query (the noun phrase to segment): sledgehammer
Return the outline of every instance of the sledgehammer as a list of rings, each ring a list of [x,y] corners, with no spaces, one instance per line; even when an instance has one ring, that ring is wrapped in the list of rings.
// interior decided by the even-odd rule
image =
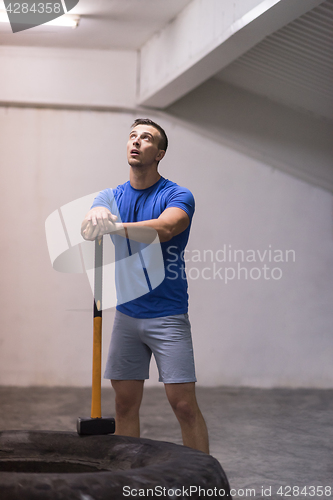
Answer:
[[[102,341],[102,283],[103,261],[103,237],[95,239],[95,252],[94,273],[95,277],[94,290],[94,307],[93,330],[93,352],[92,375],[92,391],[91,418],[78,418],[77,423],[77,431],[79,435],[97,435],[110,434],[115,432],[115,419],[111,417],[106,417],[102,418],[101,413],[101,375]]]

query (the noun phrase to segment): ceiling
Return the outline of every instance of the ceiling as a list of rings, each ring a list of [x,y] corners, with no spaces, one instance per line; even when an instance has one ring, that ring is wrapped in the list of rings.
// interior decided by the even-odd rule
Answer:
[[[78,14],[81,18],[79,27],[75,30],[61,27],[42,26],[13,34],[9,24],[0,23],[0,45],[52,47],[58,47],[108,50],[112,49],[133,50],[139,49],[153,34],[158,31],[174,18],[192,0],[79,0],[78,5],[71,10],[70,14]],[[0,0],[0,9],[5,11],[4,0]]]
[[[264,39],[217,74],[215,78],[286,105],[333,120],[333,0],[325,0],[321,4]],[[0,45],[51,47],[109,50],[137,50],[150,38],[176,17],[192,0],[80,0],[78,4],[70,13],[81,15],[80,26],[76,29],[42,26],[13,34],[9,24],[0,23]],[[3,0],[0,0],[0,9],[4,9]]]
[[[229,83],[284,104],[333,120],[333,0],[326,0],[318,6],[267,37],[216,75],[219,80]]]

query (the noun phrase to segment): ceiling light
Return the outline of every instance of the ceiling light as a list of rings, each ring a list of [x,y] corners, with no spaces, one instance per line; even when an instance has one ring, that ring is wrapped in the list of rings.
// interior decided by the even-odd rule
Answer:
[[[47,25],[61,26],[75,28],[79,25],[80,18],[79,16],[71,15],[63,15],[46,23],[44,24]]]
[[[65,14],[63,15],[39,26],[49,25],[75,28],[79,25],[80,17],[76,15]],[[0,22],[2,22],[9,23],[9,19],[6,11],[2,10],[0,10]]]
[[[8,16],[6,11],[0,11],[0,22],[5,22],[9,23],[9,21]]]

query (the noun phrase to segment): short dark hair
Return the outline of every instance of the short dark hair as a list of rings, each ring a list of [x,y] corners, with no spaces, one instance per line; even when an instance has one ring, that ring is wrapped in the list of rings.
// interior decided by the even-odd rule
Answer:
[[[148,125],[157,129],[159,133],[161,138],[159,144],[159,148],[164,151],[166,151],[168,146],[168,139],[166,134],[163,128],[159,125],[151,120],[147,118],[145,119],[139,118],[134,121],[134,122],[131,127],[133,128],[139,125]]]

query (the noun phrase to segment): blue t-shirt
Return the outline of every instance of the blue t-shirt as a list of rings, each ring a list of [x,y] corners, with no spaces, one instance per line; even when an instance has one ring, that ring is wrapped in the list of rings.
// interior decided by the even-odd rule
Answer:
[[[161,284],[152,289],[149,283],[149,278],[146,272],[150,292],[124,303],[118,303],[117,310],[132,317],[141,318],[159,317],[186,313],[188,309],[188,303],[187,282],[184,265],[184,250],[188,241],[190,228],[195,206],[193,194],[188,190],[162,177],[154,185],[142,190],[134,189],[129,181],[112,189],[107,189],[100,192],[94,200],[92,207],[102,206],[107,208],[114,214],[118,216],[118,221],[125,222],[134,222],[157,219],[166,208],[177,207],[185,211],[189,217],[190,225],[185,230],[168,241],[160,243],[164,261],[165,277]],[[144,244],[134,242],[118,235],[110,235],[115,245],[116,260],[120,260],[143,247]]]

